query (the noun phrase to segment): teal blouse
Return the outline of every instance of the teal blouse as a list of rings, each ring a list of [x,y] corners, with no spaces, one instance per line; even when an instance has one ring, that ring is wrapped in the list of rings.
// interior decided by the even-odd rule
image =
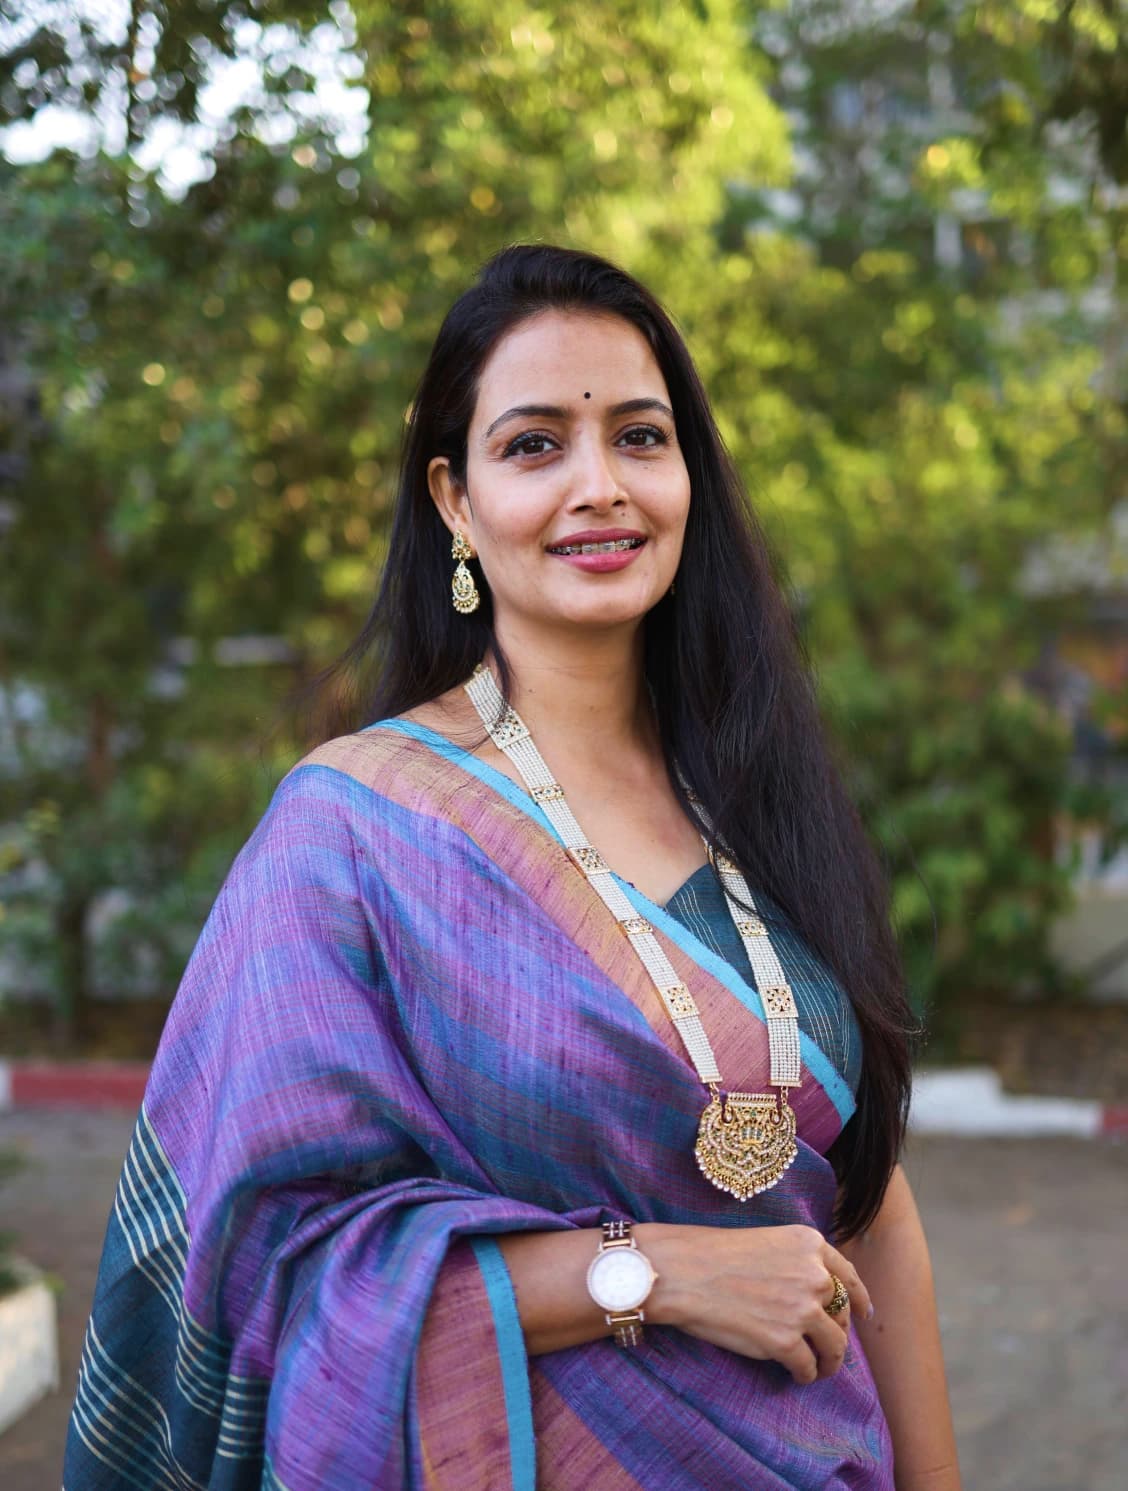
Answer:
[[[815,956],[774,903],[762,893],[752,891],[758,909],[767,925],[772,942],[796,1000],[800,1029],[819,1045],[856,1094],[861,1070],[862,1041],[851,1002],[840,982],[821,960]],[[755,980],[744,946],[729,914],[720,882],[708,862],[695,871],[663,908],[719,957],[724,958],[746,982],[755,988]]]

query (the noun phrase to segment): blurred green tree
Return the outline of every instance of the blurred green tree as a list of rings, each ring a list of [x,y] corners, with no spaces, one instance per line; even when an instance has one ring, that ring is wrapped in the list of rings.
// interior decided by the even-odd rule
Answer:
[[[1069,895],[1068,872],[1046,853],[1049,821],[1068,803],[1068,737],[1023,681],[1051,626],[1022,588],[1024,558],[1064,530],[1099,523],[1121,491],[1124,415],[1084,298],[1125,255],[1125,233],[1099,192],[1116,149],[1085,153],[1098,105],[1075,91],[1071,135],[1052,135],[1062,73],[1034,20],[1007,31],[1002,9],[924,2],[847,25],[838,5],[718,1],[651,14],[612,0],[561,16],[511,0],[270,6],[198,3],[130,6],[127,32],[109,36],[40,4],[0,64],[0,109],[17,122],[58,101],[85,112],[97,152],[0,167],[0,319],[8,398],[7,567],[0,581],[0,680],[9,712],[0,822],[9,822],[7,922],[45,961],[65,1037],[93,986],[171,985],[225,868],[299,744],[268,729],[285,684],[327,661],[359,623],[380,562],[406,407],[440,317],[478,263],[507,241],[539,237],[604,251],[643,277],[677,314],[712,393],[722,427],[784,558],[856,792],[887,851],[917,994],[933,999],[1054,979],[1046,931]],[[202,158],[188,187],[163,177],[152,146],[157,130],[178,131]],[[208,86],[234,58],[250,63],[259,81],[236,107],[214,116]],[[363,102],[363,136],[350,139],[327,97],[325,73]],[[1081,158],[1095,172],[1083,203],[1064,201],[1055,174]],[[126,891],[128,911],[92,939],[95,902],[108,885]],[[1108,40],[1081,33],[1074,51],[1086,68]]]
[[[19,456],[8,487],[10,565],[0,583],[0,677],[12,716],[0,816],[8,824],[8,925],[55,995],[60,1039],[72,1039],[83,1003],[97,984],[172,979],[225,866],[296,747],[283,736],[260,749],[281,690],[277,673],[225,668],[235,638],[282,638],[299,675],[341,646],[373,584],[407,405],[438,320],[474,265],[515,236],[561,238],[706,269],[726,178],[785,179],[786,133],[729,4],[642,20],[625,3],[604,6],[559,22],[516,3],[427,5],[358,4],[328,39],[311,6],[272,7],[270,28],[247,6],[132,7],[129,35],[106,38],[55,13],[5,58],[0,91],[9,120],[33,116],[53,101],[86,111],[100,150],[84,159],[59,149],[40,164],[2,166],[0,275],[8,366],[27,373],[34,396],[9,406],[9,443]],[[141,165],[147,133],[169,119],[199,125],[208,68],[240,51],[260,57],[264,92],[211,134],[199,180],[177,196]],[[351,156],[309,103],[320,32],[321,46],[345,37],[367,93],[367,146]],[[130,910],[114,937],[91,939],[94,902],[108,885],[127,892]],[[99,976],[90,949],[126,954]]]

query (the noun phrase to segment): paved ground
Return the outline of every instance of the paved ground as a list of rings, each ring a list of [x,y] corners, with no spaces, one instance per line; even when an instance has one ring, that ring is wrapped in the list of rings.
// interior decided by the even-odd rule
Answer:
[[[966,1491],[1124,1491],[1128,1458],[1128,1278],[1124,1265],[1128,1220],[1128,1145],[1078,1141],[962,1140],[914,1139],[906,1162],[931,1241]],[[62,1446],[80,1348],[108,1211],[132,1124],[130,1118],[64,1113],[0,1114],[0,1145],[23,1148],[34,1166],[0,1191],[0,1227],[19,1231],[39,1263],[61,1275],[62,1388],[0,1437],[0,1484],[4,1491],[58,1491]]]

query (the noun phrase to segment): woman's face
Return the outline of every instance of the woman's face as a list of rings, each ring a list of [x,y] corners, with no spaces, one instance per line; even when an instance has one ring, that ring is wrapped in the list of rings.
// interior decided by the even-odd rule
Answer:
[[[629,322],[612,315],[547,310],[523,322],[504,337],[484,365],[469,433],[466,489],[452,483],[446,458],[435,458],[428,469],[431,492],[448,527],[467,535],[489,585],[499,626],[512,618],[539,625],[604,627],[639,621],[668,591],[678,565],[690,500],[689,477],[677,439],[666,384],[646,340]]]

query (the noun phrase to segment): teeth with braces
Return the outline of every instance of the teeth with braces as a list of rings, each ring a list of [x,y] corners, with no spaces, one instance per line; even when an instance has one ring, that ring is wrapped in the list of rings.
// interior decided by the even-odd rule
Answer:
[[[638,539],[619,539],[602,543],[588,543],[573,545],[566,545],[551,547],[550,552],[565,555],[619,552],[640,546],[642,541]]]

